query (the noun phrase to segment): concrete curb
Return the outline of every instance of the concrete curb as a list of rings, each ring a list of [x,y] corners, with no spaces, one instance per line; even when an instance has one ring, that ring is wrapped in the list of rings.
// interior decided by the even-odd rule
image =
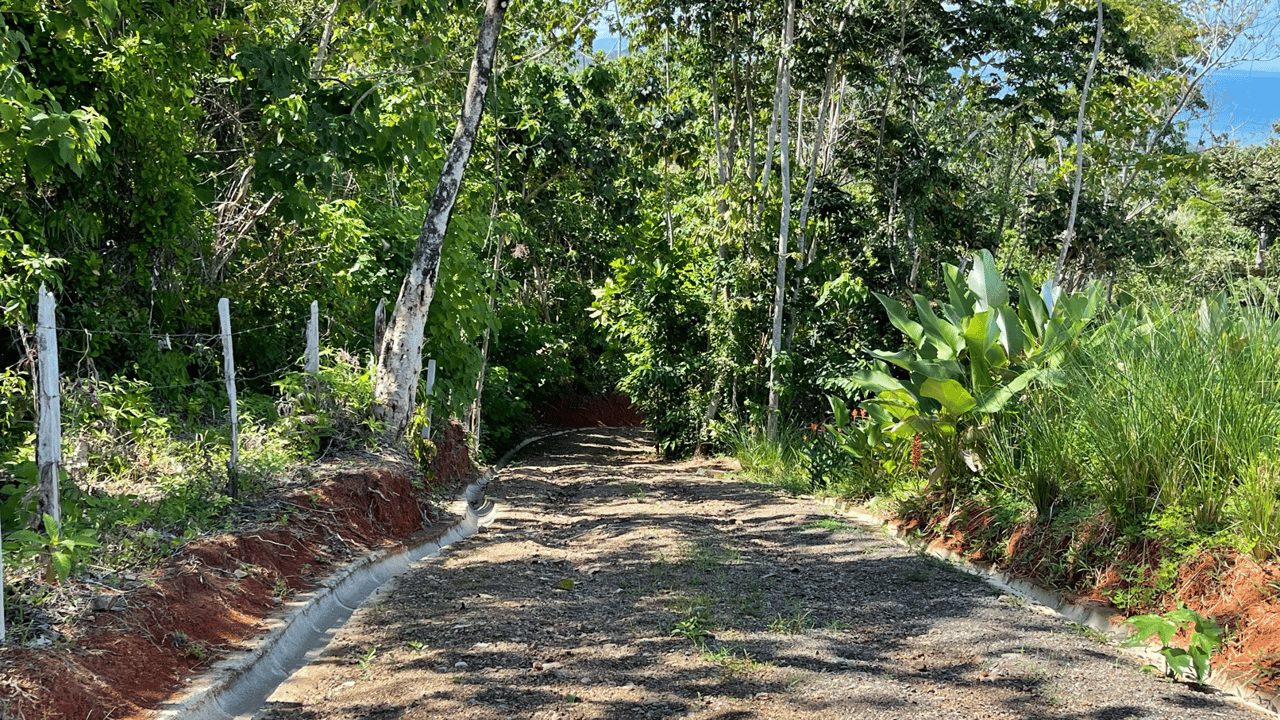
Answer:
[[[535,442],[572,433],[610,428],[576,428],[529,438],[510,451],[462,491],[466,514],[438,537],[407,547],[373,551],[350,563],[321,582],[320,587],[284,605],[284,614],[267,621],[268,631],[255,639],[252,649],[235,653],[213,664],[183,694],[160,705],[150,715],[156,720],[231,720],[257,710],[276,687],[317,655],[357,608],[386,581],[409,570],[413,564],[440,553],[445,547],[477,533],[496,519],[496,506],[485,497],[485,488],[522,449]]]
[[[336,627],[340,627],[369,595],[389,579],[406,571],[415,562],[440,553],[444,547],[474,534],[496,516],[492,504],[488,516],[480,516],[468,505],[466,515],[437,538],[406,548],[374,551],[349,564],[323,581],[320,587],[286,604],[283,616],[267,621],[268,631],[256,640],[253,649],[232,655],[217,662],[180,697],[158,707],[152,715],[158,720],[226,720],[256,709],[277,685],[309,661],[308,652],[326,645]]]
[[[1123,626],[1126,616],[1115,608],[1094,602],[1075,604],[1061,594],[1028,580],[1004,572],[990,564],[974,562],[946,548],[932,547],[923,541],[909,536],[899,524],[880,518],[846,502],[818,499],[820,504],[866,527],[884,531],[901,544],[917,552],[944,560],[964,571],[982,578],[996,587],[1028,600],[1033,610],[1062,618],[1100,633],[1112,642],[1124,641],[1131,633]],[[1280,699],[1276,695],[1249,687],[1250,675],[1237,671],[1212,671],[1206,687],[1215,691],[1233,696],[1257,711],[1273,717],[1280,717]],[[1153,646],[1120,648],[1123,653],[1147,666],[1164,667],[1164,660]],[[1195,680],[1193,674],[1183,680]]]

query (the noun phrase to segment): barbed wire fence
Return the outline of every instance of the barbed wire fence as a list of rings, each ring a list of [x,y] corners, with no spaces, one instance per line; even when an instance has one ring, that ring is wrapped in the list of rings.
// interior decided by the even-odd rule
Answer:
[[[34,348],[30,348],[24,331],[23,344],[28,347],[23,358],[13,367],[29,369],[34,382],[36,433],[36,460],[37,478],[35,492],[37,518],[47,514],[61,528],[62,512],[59,488],[60,473],[63,467],[62,446],[62,379],[59,367],[58,335],[84,334],[87,340],[98,334],[154,338],[160,350],[172,350],[175,343],[189,342],[191,347],[208,351],[220,343],[222,354],[222,379],[228,404],[228,421],[230,429],[226,495],[238,500],[239,472],[239,421],[234,340],[237,336],[255,335],[291,324],[291,319],[233,331],[229,299],[221,298],[218,303],[219,333],[163,333],[128,331],[92,331],[82,328],[59,327],[55,321],[56,303],[52,294],[42,284],[38,292],[38,306]],[[319,375],[319,303],[312,300],[306,325],[303,371],[313,377]],[[0,544],[0,642],[4,642],[6,631],[3,587],[5,582],[3,548]],[[147,384],[149,390],[180,390],[184,388],[208,388],[215,380],[163,385]],[[284,367],[238,380],[245,382],[284,377],[291,369]],[[437,362],[432,357],[428,362],[426,394],[432,396]],[[375,349],[381,340],[385,300],[375,315]],[[431,409],[428,403],[422,436],[429,438]],[[91,367],[92,382],[99,382],[96,371]],[[5,530],[0,526],[0,543]]]

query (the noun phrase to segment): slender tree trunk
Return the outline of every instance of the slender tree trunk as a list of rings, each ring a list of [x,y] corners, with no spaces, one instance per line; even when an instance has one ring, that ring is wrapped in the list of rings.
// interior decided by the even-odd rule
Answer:
[[[786,268],[790,215],[790,173],[788,124],[790,83],[788,62],[792,44],[795,9],[795,0],[787,0],[787,5],[778,88],[780,98],[780,126],[779,139],[781,160],[780,175],[782,194],[781,218],[778,239],[777,274],[775,293],[767,418],[767,435],[770,441],[776,441],[777,435],[780,394],[779,389],[779,363],[782,346],[782,327],[785,308]]]
[[[837,61],[833,58],[828,68],[819,109],[819,116],[815,127],[817,132],[813,144],[804,194],[802,200],[798,225],[800,233],[799,248],[802,258],[799,265],[803,268],[808,265],[808,257],[806,253],[806,229],[812,194],[816,179],[820,156],[825,138],[827,120]]]
[[[758,217],[762,223],[764,211],[764,199],[767,195],[768,186],[776,135],[780,114],[780,106],[782,101],[780,80],[785,69],[785,57],[779,57],[777,70],[779,81],[775,86],[773,105],[769,124],[766,135],[766,151],[762,160],[762,166],[760,178],[760,190],[757,211]]]
[[[833,152],[839,131],[844,100],[847,90],[848,74],[842,76],[839,90],[836,96],[836,106],[827,131],[827,140],[823,155],[821,172],[825,173],[833,160]]]
[[[482,397],[486,376],[488,355],[491,339],[491,328],[486,328],[483,335],[481,351],[481,362],[475,385],[475,397],[469,411],[468,430],[472,435],[475,449],[479,449],[481,441],[481,429]],[[506,239],[501,237],[497,240],[492,267],[493,276],[488,299],[488,310],[491,317],[495,313],[496,305],[497,286],[499,277],[502,251]]]
[[[327,58],[328,50],[332,39],[334,23],[340,0],[333,0],[327,12],[325,22],[320,40],[310,73],[313,78],[319,75]]]
[[[1062,246],[1055,268],[1053,280],[1055,286],[1061,284],[1065,262],[1075,233],[1074,229],[1082,181],[1083,159],[1083,135],[1087,97],[1096,67],[1102,43],[1104,21],[1102,0],[1098,0],[1097,11],[1097,25],[1092,56],[1081,92],[1075,139],[1076,145],[1076,162],[1074,182],[1067,227],[1063,234]]]
[[[674,236],[669,175],[670,135],[668,130],[667,141],[664,145],[663,170],[664,214],[669,250],[674,250]],[[664,65],[665,81],[664,104],[667,115],[671,114],[670,99],[671,85],[670,64],[669,29],[664,40]]]
[[[492,73],[502,21],[510,0],[487,0],[472,62],[462,112],[424,219],[412,263],[403,283],[379,356],[374,382],[374,414],[383,424],[387,436],[397,441],[403,437],[412,416],[422,364],[425,325],[438,278],[442,246],[452,211],[476,137],[483,112],[485,96]]]
[[[482,340],[480,366],[475,385],[475,396],[466,420],[466,429],[471,435],[474,448],[478,453],[481,443],[481,419],[483,404],[482,400],[492,328],[486,327]],[[492,202],[485,247],[492,239],[493,224],[497,214],[502,193],[501,178],[501,154],[498,140],[495,134],[494,147],[494,197]],[[492,279],[489,286],[487,303],[489,316],[494,317],[502,253],[505,243],[505,233],[495,241],[494,256],[492,266]]]
[[[908,280],[908,288],[910,292],[914,294],[917,289],[917,279],[922,256],[922,250],[916,240],[915,227],[915,212],[913,209],[908,216],[907,225],[907,234],[912,254],[912,263]]]

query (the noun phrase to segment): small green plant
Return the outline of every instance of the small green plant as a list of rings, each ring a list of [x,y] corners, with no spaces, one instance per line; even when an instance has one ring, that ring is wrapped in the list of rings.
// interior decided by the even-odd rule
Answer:
[[[684,619],[677,622],[670,635],[684,637],[697,646],[705,646],[707,639],[711,635],[707,617],[703,614],[704,608],[693,608],[693,613]]]
[[[716,568],[725,563],[732,563],[741,559],[741,553],[734,549],[725,547],[713,541],[704,539],[700,541],[688,550],[688,558],[698,571],[706,571]]]
[[[824,518],[824,519],[808,523],[805,527],[807,529],[825,529],[835,533],[854,532],[857,528],[838,519],[832,518]]]
[[[36,558],[45,564],[45,582],[64,582],[76,567],[88,558],[87,550],[99,547],[97,535],[93,530],[81,529],[68,532],[47,512],[42,518],[45,532],[44,536],[29,529],[16,530],[6,538],[6,543],[15,546],[20,559]]]
[[[1080,635],[1092,641],[1097,644],[1104,645],[1109,644],[1106,635],[1099,631],[1089,626],[1078,623],[1069,623],[1070,628]]]
[[[1209,658],[1213,651],[1223,644],[1221,629],[1214,620],[1205,618],[1189,608],[1181,608],[1161,615],[1151,614],[1135,616],[1125,622],[1134,627],[1136,632],[1125,642],[1129,646],[1143,645],[1154,634],[1161,642],[1160,653],[1166,660],[1166,675],[1180,676],[1189,669],[1194,669],[1197,684],[1202,686],[1209,673]],[[1188,634],[1188,646],[1186,650],[1171,645],[1173,638],[1181,628]]]
[[[417,654],[422,652],[426,648],[426,643],[419,641],[414,640],[406,642],[413,653]]]
[[[803,634],[814,626],[810,612],[793,603],[789,614],[778,614],[768,627],[771,632],[783,634]]]
[[[357,660],[357,664],[360,669],[364,671],[368,671],[374,658],[377,653],[377,646],[370,646]]]
[[[701,655],[704,660],[715,665],[724,676],[729,677],[737,676],[754,669],[762,665],[750,653],[739,647],[726,647],[705,650]]]

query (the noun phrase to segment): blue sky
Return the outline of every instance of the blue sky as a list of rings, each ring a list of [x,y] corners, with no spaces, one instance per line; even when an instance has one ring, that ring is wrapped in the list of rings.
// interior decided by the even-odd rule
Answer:
[[[1230,131],[1233,137],[1246,144],[1264,142],[1270,131],[1271,124],[1280,117],[1280,65],[1272,64],[1238,68],[1218,73],[1214,76],[1212,85],[1207,88],[1207,93],[1214,103],[1217,111],[1211,126],[1218,133]]]

